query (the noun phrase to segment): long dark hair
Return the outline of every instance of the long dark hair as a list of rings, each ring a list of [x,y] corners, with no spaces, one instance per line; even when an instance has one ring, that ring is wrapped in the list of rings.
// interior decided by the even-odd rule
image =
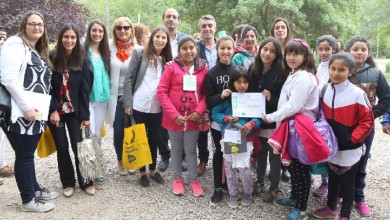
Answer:
[[[286,38],[284,42],[281,42],[283,48],[284,45],[285,47],[287,43],[293,39],[293,36],[291,28],[288,21],[286,19],[282,18],[278,18],[276,19],[275,19],[269,31],[269,35],[275,37],[274,30],[275,27],[277,22],[281,21],[285,23],[287,28],[287,34]]]
[[[230,41],[232,44],[232,48],[234,52],[235,46],[235,42],[233,38],[230,36],[226,35],[221,37],[217,40],[216,44],[217,56],[217,63],[221,62],[220,61],[220,58],[218,54],[218,49],[221,43],[221,42],[226,41]]]
[[[58,37],[58,41],[53,59],[53,64],[54,70],[62,74],[65,70],[69,70],[78,71],[82,69],[83,61],[83,51],[80,42],[80,37],[79,32],[77,28],[74,24],[69,23],[64,25],[63,26],[60,31]],[[75,46],[72,50],[71,54],[67,56],[64,46],[62,42],[62,39],[66,31],[67,31],[70,30],[74,31],[74,32],[76,36],[76,42]]]
[[[261,51],[263,47],[267,44],[271,42],[274,46],[275,48],[275,52],[276,56],[272,63],[272,68],[274,68],[277,74],[276,78],[274,83],[283,81],[287,76],[284,71],[284,63],[283,58],[282,47],[280,42],[277,38],[270,36],[272,37],[268,37],[261,42],[260,46],[254,61],[252,69],[250,70],[250,74],[254,77],[258,77],[263,74],[264,67],[263,62],[261,59]]]
[[[172,53],[170,43],[170,39],[168,30],[165,26],[161,26],[156,28],[152,31],[148,44],[145,49],[144,52],[146,59],[151,60],[155,60],[155,57],[156,49],[155,49],[153,40],[155,35],[158,31],[161,31],[165,33],[167,37],[167,43],[161,52],[162,62],[162,66],[165,66],[166,62],[171,61],[172,59]],[[155,63],[154,61],[155,65],[157,65],[156,61]]]
[[[234,86],[234,82],[238,80],[240,77],[244,77],[248,82],[248,88],[246,92],[250,91],[251,87],[251,83],[252,81],[251,76],[250,76],[245,68],[241,66],[235,66],[231,72],[230,71],[229,78],[229,84],[228,82],[229,87],[232,92],[237,92],[237,91]]]
[[[305,41],[301,39],[296,39],[296,38],[289,42],[288,42],[285,48],[284,54],[285,58],[284,60],[285,64],[285,73],[287,74],[291,72],[292,70],[288,65],[286,59],[286,57],[288,53],[292,53],[299,54],[304,56],[304,60],[302,64],[298,69],[303,69],[313,74],[314,75],[316,75],[316,70],[314,57],[310,47],[308,43]]]
[[[366,44],[368,49],[368,52],[371,53],[371,46],[367,39],[362,36],[357,36],[353,38],[348,42],[348,43],[345,51],[349,53],[352,48],[354,43],[357,42],[361,42]],[[365,62],[365,63],[369,64],[371,67],[375,68],[377,67],[375,62],[370,53]]]
[[[99,51],[101,55],[107,72],[109,73],[110,59],[110,54],[108,37],[108,33],[104,23],[99,20],[94,20],[90,22],[88,26],[85,40],[84,45],[84,53],[88,55],[88,49],[91,43],[91,34],[90,34],[92,26],[95,24],[97,24],[103,28],[103,33],[104,33],[102,41],[99,44]]]

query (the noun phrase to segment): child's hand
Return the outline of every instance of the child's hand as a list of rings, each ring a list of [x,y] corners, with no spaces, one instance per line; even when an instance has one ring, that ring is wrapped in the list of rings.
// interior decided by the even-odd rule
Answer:
[[[267,119],[265,114],[262,118],[262,121],[265,123],[270,124],[270,123]]]
[[[230,96],[232,92],[230,89],[224,89],[221,94],[221,99],[224,99]]]
[[[246,135],[251,131],[253,127],[252,128],[252,124],[251,122],[247,122],[241,129],[241,131],[240,129],[242,135]]]
[[[228,116],[227,120],[230,124],[230,122],[235,123],[239,122],[238,121],[238,117],[236,117]]]
[[[181,115],[180,115],[174,119],[174,123],[179,126],[183,125],[185,123],[186,119],[187,118]]]
[[[271,97],[271,95],[270,91],[269,91],[265,89],[264,88],[263,92],[262,92],[265,97],[266,97],[267,101],[270,101]]]
[[[195,121],[199,121],[200,117],[201,117],[199,113],[198,112],[195,112],[191,113],[188,117],[187,115],[187,120]]]
[[[165,66],[163,67],[165,68],[174,62],[173,60],[171,61],[166,62]]]
[[[390,126],[383,126],[382,129],[383,133],[390,135]]]

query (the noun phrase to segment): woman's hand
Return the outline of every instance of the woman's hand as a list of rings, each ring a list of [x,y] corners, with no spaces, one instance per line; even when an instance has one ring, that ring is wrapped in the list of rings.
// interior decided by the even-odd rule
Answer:
[[[252,124],[251,122],[247,122],[240,130],[242,135],[246,135],[253,129]]]
[[[28,121],[35,121],[37,111],[36,108],[32,107],[34,108],[29,109],[28,111],[24,112],[24,118]]]
[[[50,116],[50,123],[54,124],[57,128],[58,127],[60,123],[60,117],[57,111],[55,111],[51,113]]]
[[[180,115],[174,119],[174,123],[179,126],[181,126],[185,123],[186,119],[187,118],[181,115]]]
[[[264,88],[263,92],[262,92],[265,97],[266,97],[267,101],[270,101],[271,97],[271,95],[270,91],[269,91],[265,89]]]
[[[224,89],[221,94],[221,99],[224,99],[230,96],[232,92],[230,89]]]
[[[133,115],[133,109],[131,108],[126,108],[124,111],[125,114],[129,115]]]
[[[198,112],[195,112],[191,113],[188,117],[187,115],[187,120],[194,121],[196,122],[199,121],[200,117],[201,117],[199,113]]]
[[[83,126],[87,128],[91,127],[90,126],[90,121],[88,120],[85,120],[81,121],[81,123],[80,128],[84,127]]]
[[[270,124],[270,123],[267,119],[265,114],[262,118],[262,121],[265,123]]]

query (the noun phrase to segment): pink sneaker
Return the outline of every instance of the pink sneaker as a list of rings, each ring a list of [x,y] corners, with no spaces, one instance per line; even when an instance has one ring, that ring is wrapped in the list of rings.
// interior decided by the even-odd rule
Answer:
[[[189,184],[194,196],[197,197],[203,196],[204,191],[203,190],[200,184],[196,179],[194,182],[193,180],[193,182]]]
[[[173,182],[173,193],[176,195],[180,196],[184,195],[184,181],[181,179],[175,179]]]
[[[363,217],[367,217],[371,216],[371,210],[370,208],[365,201],[360,202],[356,203],[356,207],[359,214]]]
[[[320,219],[333,219],[337,217],[338,213],[338,211],[337,210],[333,211],[327,206],[326,207],[319,209],[313,212],[313,216]]]
[[[322,183],[318,188],[313,191],[313,196],[316,197],[324,198],[327,197],[328,191],[328,184],[326,184]]]

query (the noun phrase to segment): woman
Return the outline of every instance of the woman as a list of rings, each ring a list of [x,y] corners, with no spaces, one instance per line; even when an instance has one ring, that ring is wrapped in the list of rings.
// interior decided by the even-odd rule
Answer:
[[[137,23],[134,27],[134,33],[136,40],[137,44],[141,46],[146,47],[149,41],[151,35],[150,30],[148,27],[140,23]]]
[[[108,123],[113,126],[114,146],[117,157],[118,171],[119,175],[127,175],[128,171],[122,166],[122,153],[124,133],[124,128],[123,105],[122,98],[125,78],[128,72],[130,60],[133,54],[133,49],[138,47],[134,45],[134,29],[128,17],[120,17],[115,20],[113,27],[113,34],[114,38],[112,43],[110,45],[110,82],[111,98],[108,104]]]
[[[110,98],[109,70],[110,64],[110,56],[108,40],[108,34],[105,25],[100,20],[92,20],[88,26],[84,46],[84,51],[91,60],[93,68],[93,83],[90,98],[90,103],[89,107],[90,113],[90,132],[98,138],[98,142],[101,148],[101,135],[108,108],[108,102]],[[102,181],[104,177],[100,176],[95,179],[98,181]]]
[[[287,20],[286,20],[282,18],[277,18],[273,23],[269,31],[270,36],[272,36],[278,39],[280,42],[282,46],[282,52],[284,52],[284,49],[286,44],[293,39],[292,31]]]
[[[172,60],[172,56],[170,44],[170,40],[167,28],[163,27],[159,27],[154,29],[148,44],[144,51],[140,48],[136,48],[133,52],[128,73],[124,83],[123,106],[127,115],[133,115],[135,122],[138,124],[144,123],[147,131],[148,141],[150,148],[153,163],[149,167],[149,176],[159,184],[163,184],[164,180],[158,172],[156,172],[157,146],[160,139],[159,135],[161,126],[162,118],[161,106],[156,96],[157,88],[159,84],[163,69],[167,62]],[[140,182],[142,186],[147,187],[151,184],[146,174],[146,167],[142,167],[140,170]],[[138,64],[141,67],[137,68]],[[138,68],[138,73],[136,72]]]
[[[34,153],[41,135],[45,127],[49,110],[50,100],[50,88],[51,72],[49,67],[50,63],[48,56],[48,40],[47,33],[43,16],[39,13],[34,11],[29,11],[23,16],[16,36],[10,37],[2,47],[0,59],[0,64],[1,68],[0,75],[1,82],[10,93],[12,101],[12,112],[6,112],[2,114],[2,128],[15,152],[15,177],[22,200],[22,211],[41,212],[46,212],[54,209],[54,204],[41,200],[50,200],[57,197],[58,193],[49,191],[39,186],[36,177],[34,163]]]
[[[80,36],[76,26],[73,24],[65,24],[59,32],[58,43],[51,60],[53,64],[53,72],[51,84],[52,86],[52,99],[50,111],[50,123],[48,124],[53,136],[57,149],[58,168],[63,189],[63,193],[65,197],[69,197],[73,195],[75,190],[75,176],[71,158],[69,152],[69,146],[65,126],[67,127],[72,148],[75,158],[77,177],[80,188],[90,195],[95,195],[95,190],[92,181],[85,183],[80,173],[78,156],[77,151],[77,143],[81,141],[81,126],[89,127],[89,100],[91,81],[93,74],[90,68],[90,62],[88,58],[83,58],[82,48],[80,42]]]
[[[233,56],[232,63],[238,66],[242,66],[246,69],[248,70],[249,66],[254,62],[254,58],[256,54],[258,49],[257,42],[258,33],[256,29],[254,27],[247,25],[249,26],[245,26],[241,32],[240,39],[242,39],[243,43],[242,45],[236,47],[235,51],[235,55]]]

